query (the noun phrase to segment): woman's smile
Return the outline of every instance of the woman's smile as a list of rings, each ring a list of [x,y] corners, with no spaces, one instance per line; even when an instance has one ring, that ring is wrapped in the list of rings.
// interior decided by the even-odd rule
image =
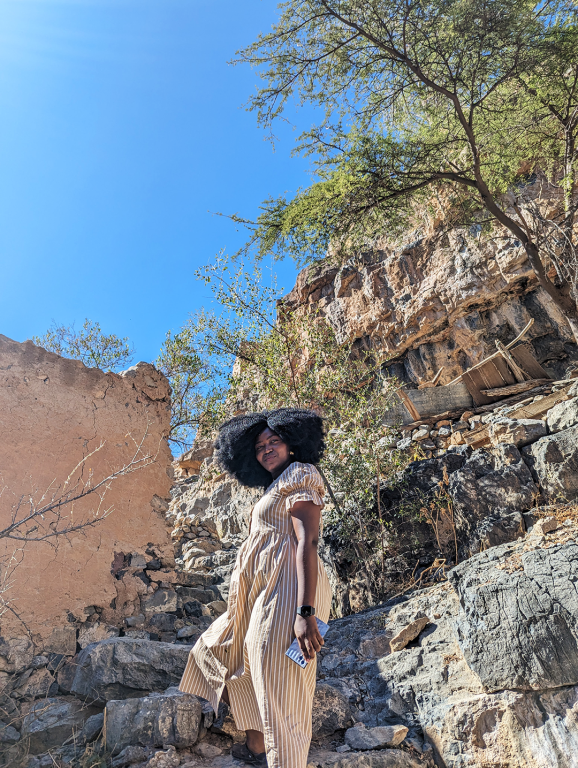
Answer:
[[[267,428],[258,435],[255,444],[255,454],[258,462],[276,478],[291,462],[289,446],[274,432],[271,429]]]

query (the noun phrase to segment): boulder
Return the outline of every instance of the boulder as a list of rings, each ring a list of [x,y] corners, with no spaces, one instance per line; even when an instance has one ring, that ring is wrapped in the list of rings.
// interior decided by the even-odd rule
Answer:
[[[174,746],[170,746],[166,751],[159,751],[154,754],[146,764],[146,768],[178,768],[181,760],[180,756],[175,750]]]
[[[12,695],[14,697],[28,701],[43,697],[56,695],[58,691],[58,684],[55,678],[46,667],[35,670],[30,670],[21,677],[17,682]]]
[[[578,498],[578,424],[552,435],[548,435],[525,449],[525,455],[538,481],[544,497],[548,503],[554,503],[562,501],[571,501]]]
[[[71,688],[72,693],[83,698],[104,703],[112,699],[121,699],[146,695],[153,691],[163,691],[169,686],[178,684],[187,662],[190,645],[172,644],[124,637],[110,639],[90,645],[78,654],[76,671]]]
[[[125,768],[125,766],[132,765],[136,763],[142,763],[146,761],[150,753],[142,747],[136,746],[128,746],[120,753],[115,757],[112,760],[111,764],[112,768]]]
[[[462,608],[456,622],[456,626],[460,647],[468,664],[476,672],[486,690],[538,690],[578,684],[578,595],[573,585],[578,574],[578,545],[573,541],[552,542],[549,549],[533,548],[526,550],[522,543],[508,544],[483,552],[455,567],[449,574],[450,581],[459,597]]]
[[[361,722],[354,727],[347,730],[345,734],[345,742],[352,748],[358,750],[370,750],[396,746],[400,744],[405,738],[409,729],[405,726],[401,725],[387,726],[379,726],[371,728],[367,728]]]
[[[429,764],[412,757],[406,752],[396,749],[389,749],[373,752],[347,752],[343,755],[338,752],[319,751],[309,755],[307,768],[423,768]]]
[[[324,736],[329,736],[339,730],[346,728],[351,723],[351,710],[348,698],[340,688],[338,680],[336,685],[332,685],[327,681],[317,682],[313,704],[313,737],[318,738]]]
[[[98,708],[86,704],[71,697],[61,697],[53,698],[49,697],[33,703],[23,721],[21,732],[21,738],[26,744],[31,755],[40,754],[52,748],[59,746],[75,733],[79,733],[88,719],[98,713]]]
[[[34,655],[34,646],[28,637],[16,637],[8,639],[0,638],[0,671],[10,673],[19,673],[32,666]]]
[[[103,729],[104,725],[104,713],[99,713],[89,717],[84,724],[81,735],[81,741],[84,743],[90,743],[98,737]]]
[[[368,730],[378,726],[405,725],[409,730],[403,744],[417,748],[416,765],[432,767],[430,741],[437,751],[436,764],[462,768],[497,766],[501,768],[570,768],[569,755],[578,754],[578,731],[575,714],[578,709],[578,685],[573,684],[578,655],[572,639],[576,617],[571,615],[576,569],[569,539],[578,535],[578,526],[564,525],[544,537],[528,535],[525,539],[490,549],[448,572],[460,570],[463,589],[446,582],[377,608],[330,622],[319,664],[319,676],[332,675],[323,680],[346,691],[354,722],[363,722]],[[389,749],[358,752],[311,754],[308,762],[315,766],[378,766],[384,754],[396,768],[404,763],[395,761],[400,750]],[[419,636],[419,645],[391,654],[382,639],[393,636],[422,613],[432,620]],[[477,635],[478,669],[495,669],[495,692],[485,690],[485,683],[465,658],[464,636]],[[519,581],[515,587],[494,579],[493,573],[479,574],[476,596],[464,588],[468,571],[480,571],[480,561],[494,565],[496,573]],[[523,673],[529,667],[538,669],[544,663],[543,688],[507,688],[524,682]],[[521,614],[513,617],[505,610],[516,595]],[[545,586],[554,593],[550,605],[544,598]],[[538,664],[527,660],[537,656]],[[558,679],[560,687],[550,687]],[[485,642],[478,638],[485,632]]]
[[[482,541],[488,537],[488,523],[482,522],[491,517],[490,527],[495,529],[500,519],[507,518],[506,523],[500,527],[502,540],[509,535],[513,538],[517,538],[521,529],[510,516],[516,516],[532,507],[538,491],[528,467],[523,460],[518,448],[513,445],[500,444],[491,451],[480,449],[474,451],[461,467],[449,476],[448,491],[452,498],[458,536],[466,554],[479,551]]]
[[[149,595],[142,599],[142,609],[147,613],[151,613],[172,612],[177,610],[177,594],[173,589],[158,588],[153,594]]]
[[[476,549],[482,550],[518,539],[524,536],[525,532],[525,526],[523,516],[519,511],[497,510],[495,514],[490,515],[479,522],[476,528]]]
[[[68,626],[53,628],[51,635],[44,642],[44,652],[72,656],[76,653],[76,628],[72,625]]]
[[[578,424],[578,397],[575,397],[570,400],[564,401],[554,406],[547,414],[547,421],[548,429],[551,434],[562,431],[577,424]]]
[[[84,624],[79,630],[78,639],[78,643],[83,650],[89,644],[102,641],[111,637],[117,637],[119,634],[119,628],[112,626],[99,622]]]
[[[501,443],[516,445],[518,447],[522,447],[534,442],[548,433],[546,425],[543,420],[523,419],[511,419],[504,417],[490,424],[489,429],[489,435],[491,443],[495,446]]]
[[[153,747],[172,746],[183,748],[193,746],[198,739],[202,716],[202,706],[197,697],[175,690],[161,694],[155,694],[142,698],[109,701],[106,706],[106,748],[111,754],[116,755],[129,746]]]
[[[17,743],[20,739],[20,733],[11,725],[3,721],[0,721],[0,744],[12,744]]]

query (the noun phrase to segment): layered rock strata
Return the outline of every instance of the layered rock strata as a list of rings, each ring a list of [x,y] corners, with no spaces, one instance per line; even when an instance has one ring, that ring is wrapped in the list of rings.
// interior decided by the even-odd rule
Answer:
[[[320,312],[330,322],[339,340],[354,341],[357,347],[370,350],[384,363],[386,371],[411,387],[430,380],[443,367],[439,384],[447,384],[468,368],[496,351],[495,341],[511,342],[532,318],[535,322],[527,337],[539,362],[556,378],[560,378],[569,364],[578,361],[578,349],[565,318],[544,291],[539,287],[520,243],[505,234],[484,240],[477,230],[457,228],[439,238],[417,239],[398,248],[385,243],[341,266],[312,266],[301,272],[292,291],[282,300],[283,310],[295,312]]]

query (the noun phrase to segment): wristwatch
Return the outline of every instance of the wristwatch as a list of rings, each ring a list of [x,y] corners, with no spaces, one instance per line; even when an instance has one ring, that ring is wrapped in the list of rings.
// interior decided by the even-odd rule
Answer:
[[[312,606],[301,606],[297,608],[296,613],[301,616],[305,618],[311,617],[311,616],[315,615],[315,608]]]

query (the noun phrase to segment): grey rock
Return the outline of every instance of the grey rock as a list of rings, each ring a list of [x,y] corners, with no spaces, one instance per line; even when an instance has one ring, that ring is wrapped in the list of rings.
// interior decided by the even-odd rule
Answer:
[[[215,600],[217,596],[215,592],[211,589],[204,589],[192,587],[179,587],[179,592],[184,600],[188,602],[195,601],[201,604],[207,604]]]
[[[177,633],[177,639],[185,639],[200,635],[201,631],[198,626],[188,625],[181,628]]]
[[[571,398],[577,397],[578,395],[578,378],[571,386],[567,391],[567,395]]]
[[[76,628],[72,625],[60,627],[54,628],[48,639],[44,641],[44,653],[50,653],[61,654],[67,656],[73,656],[76,652]]]
[[[405,738],[409,729],[405,726],[401,725],[389,726],[379,726],[371,728],[367,728],[362,723],[356,726],[348,729],[345,734],[345,742],[352,748],[358,750],[370,750],[399,745]]]
[[[150,755],[150,751],[138,746],[128,746],[120,752],[117,756],[112,759],[112,768],[120,768],[137,763],[143,763]]]
[[[177,618],[175,614],[165,613],[160,612],[152,615],[148,624],[150,629],[159,632],[173,632]]]
[[[137,627],[143,626],[146,620],[144,614],[139,614],[134,616],[126,618],[125,621],[128,627],[132,628]]]
[[[572,671],[571,644],[565,641],[553,620],[556,610],[544,604],[542,584],[550,584],[556,595],[565,591],[559,614],[567,616],[575,584],[567,569],[574,559],[557,549],[563,545],[557,539],[578,535],[578,528],[565,526],[547,536],[547,550],[541,537],[534,536],[487,551],[460,565],[463,580],[468,569],[480,570],[479,559],[496,556],[496,572],[521,579],[528,566],[516,556],[539,560],[531,574],[542,573],[536,584],[519,584],[519,600],[523,604],[524,618],[514,618],[512,625],[497,604],[503,599],[507,606],[511,592],[491,579],[484,594],[480,574],[479,593],[474,605],[469,593],[460,598],[448,582],[422,591],[392,607],[386,606],[332,621],[320,655],[319,676],[331,675],[330,682],[348,694],[353,719],[370,727],[402,724],[410,728],[404,744],[423,744],[423,753],[417,764],[433,766],[426,734],[436,743],[436,764],[456,768],[478,768],[482,765],[504,768],[569,768],[568,755],[578,754],[578,734],[573,713],[578,709],[578,687],[564,668]],[[485,691],[479,677],[466,662],[455,626],[462,623],[467,610],[472,610],[465,632],[490,632],[491,639],[483,645],[475,641],[480,653],[486,654],[485,669],[496,662],[495,636],[500,638],[501,654],[514,670],[524,669],[527,654],[550,655],[550,668],[559,663],[559,672],[569,684],[554,689]],[[390,655],[386,641],[422,613],[433,620],[419,635],[418,646]],[[395,752],[388,750],[344,754],[339,757],[372,757]],[[534,644],[516,642],[517,629],[530,641],[535,627],[537,632]],[[339,765],[336,752],[321,760],[316,765]],[[552,639],[545,643],[542,630],[551,622]],[[557,661],[551,645],[561,639],[561,655]],[[508,685],[503,666],[495,684]],[[568,615],[568,626],[576,620]]]
[[[533,548],[526,551],[523,544],[507,544],[479,554],[450,571],[449,578],[459,597],[462,609],[455,623],[460,646],[469,665],[476,673],[487,690],[538,690],[578,684],[578,595],[574,585],[578,577],[578,545],[572,541],[554,544],[548,549]]]
[[[537,520],[532,527],[531,535],[545,535],[554,531],[559,527],[558,522],[555,517],[550,516]]]
[[[162,691],[171,685],[178,684],[187,662],[190,646],[170,644],[139,639],[125,638],[113,638],[89,646],[78,654],[76,674],[70,692],[83,698],[104,703],[109,700],[126,698],[145,695],[153,691]]]
[[[33,660],[31,665],[33,669],[39,669],[48,666],[49,662],[49,657],[42,655],[34,656]]]
[[[76,656],[71,659],[67,659],[63,657],[63,660],[57,670],[56,677],[58,684],[60,693],[70,694],[70,693],[78,665],[78,660]]]
[[[547,424],[550,433],[555,433],[561,431],[578,424],[578,397],[559,403],[547,412]]]
[[[17,637],[8,639],[0,638],[0,671],[10,673],[20,673],[32,665],[34,656],[34,648],[33,644],[28,637]]]
[[[48,697],[32,704],[28,713],[24,718],[21,733],[22,740],[25,741],[30,754],[35,755],[40,754],[54,747],[58,747],[74,733],[81,731],[86,720],[98,712],[97,708],[69,697],[62,697],[52,698]]]
[[[14,690],[12,694],[14,697],[28,701],[43,697],[54,696],[58,691],[58,684],[56,680],[46,667],[32,671],[31,669],[21,677],[15,684]]]
[[[384,750],[364,752],[344,752],[315,751],[310,754],[308,760],[308,768],[425,768],[428,764],[413,758],[406,752],[398,749],[384,749]]]
[[[104,713],[99,713],[89,717],[84,724],[82,731],[81,738],[84,743],[90,743],[96,739],[100,734],[104,726]]]
[[[496,512],[481,520],[476,528],[476,547],[482,550],[519,539],[525,535],[525,529],[524,520],[522,515],[519,511],[500,510],[496,510]]]
[[[197,742],[202,716],[202,705],[195,696],[179,692],[171,692],[164,694],[154,694],[144,698],[109,701],[106,706],[106,749],[114,755],[119,753],[129,745],[145,747],[165,747],[170,745],[181,748],[189,747]]]
[[[151,613],[172,612],[177,610],[177,593],[171,589],[160,588],[152,594],[141,600],[142,609],[147,613]]]
[[[109,626],[100,622],[84,624],[79,630],[78,639],[78,643],[82,649],[93,643],[102,641],[111,637],[117,637],[119,634],[119,629],[113,626]]]
[[[345,728],[351,723],[351,710],[348,698],[337,685],[332,685],[327,681],[317,683],[313,705],[313,734],[314,738],[331,735],[337,731]]]
[[[411,447],[412,443],[412,439],[411,436],[399,440],[396,444],[396,446],[398,450],[405,450]]]
[[[478,526],[487,518],[492,518],[492,528],[496,523],[497,519],[528,510],[533,506],[538,490],[533,481],[531,473],[515,445],[499,445],[491,451],[480,449],[474,451],[461,468],[450,475],[448,489],[453,501],[457,532],[467,554],[471,552],[478,552],[481,543],[488,535],[487,525]],[[503,527],[503,537],[510,530],[513,538],[518,537],[518,527],[510,520]]]
[[[525,454],[538,481],[544,497],[548,503],[554,503],[562,501],[571,501],[578,498],[578,425],[545,437],[525,449]]]
[[[546,424],[541,420],[525,419],[511,419],[504,417],[490,424],[489,431],[490,440],[493,445],[497,445],[501,443],[516,445],[518,447],[522,447],[534,442],[544,436],[547,432]]]
[[[20,733],[11,725],[3,721],[0,721],[0,744],[14,744],[20,740]]]

